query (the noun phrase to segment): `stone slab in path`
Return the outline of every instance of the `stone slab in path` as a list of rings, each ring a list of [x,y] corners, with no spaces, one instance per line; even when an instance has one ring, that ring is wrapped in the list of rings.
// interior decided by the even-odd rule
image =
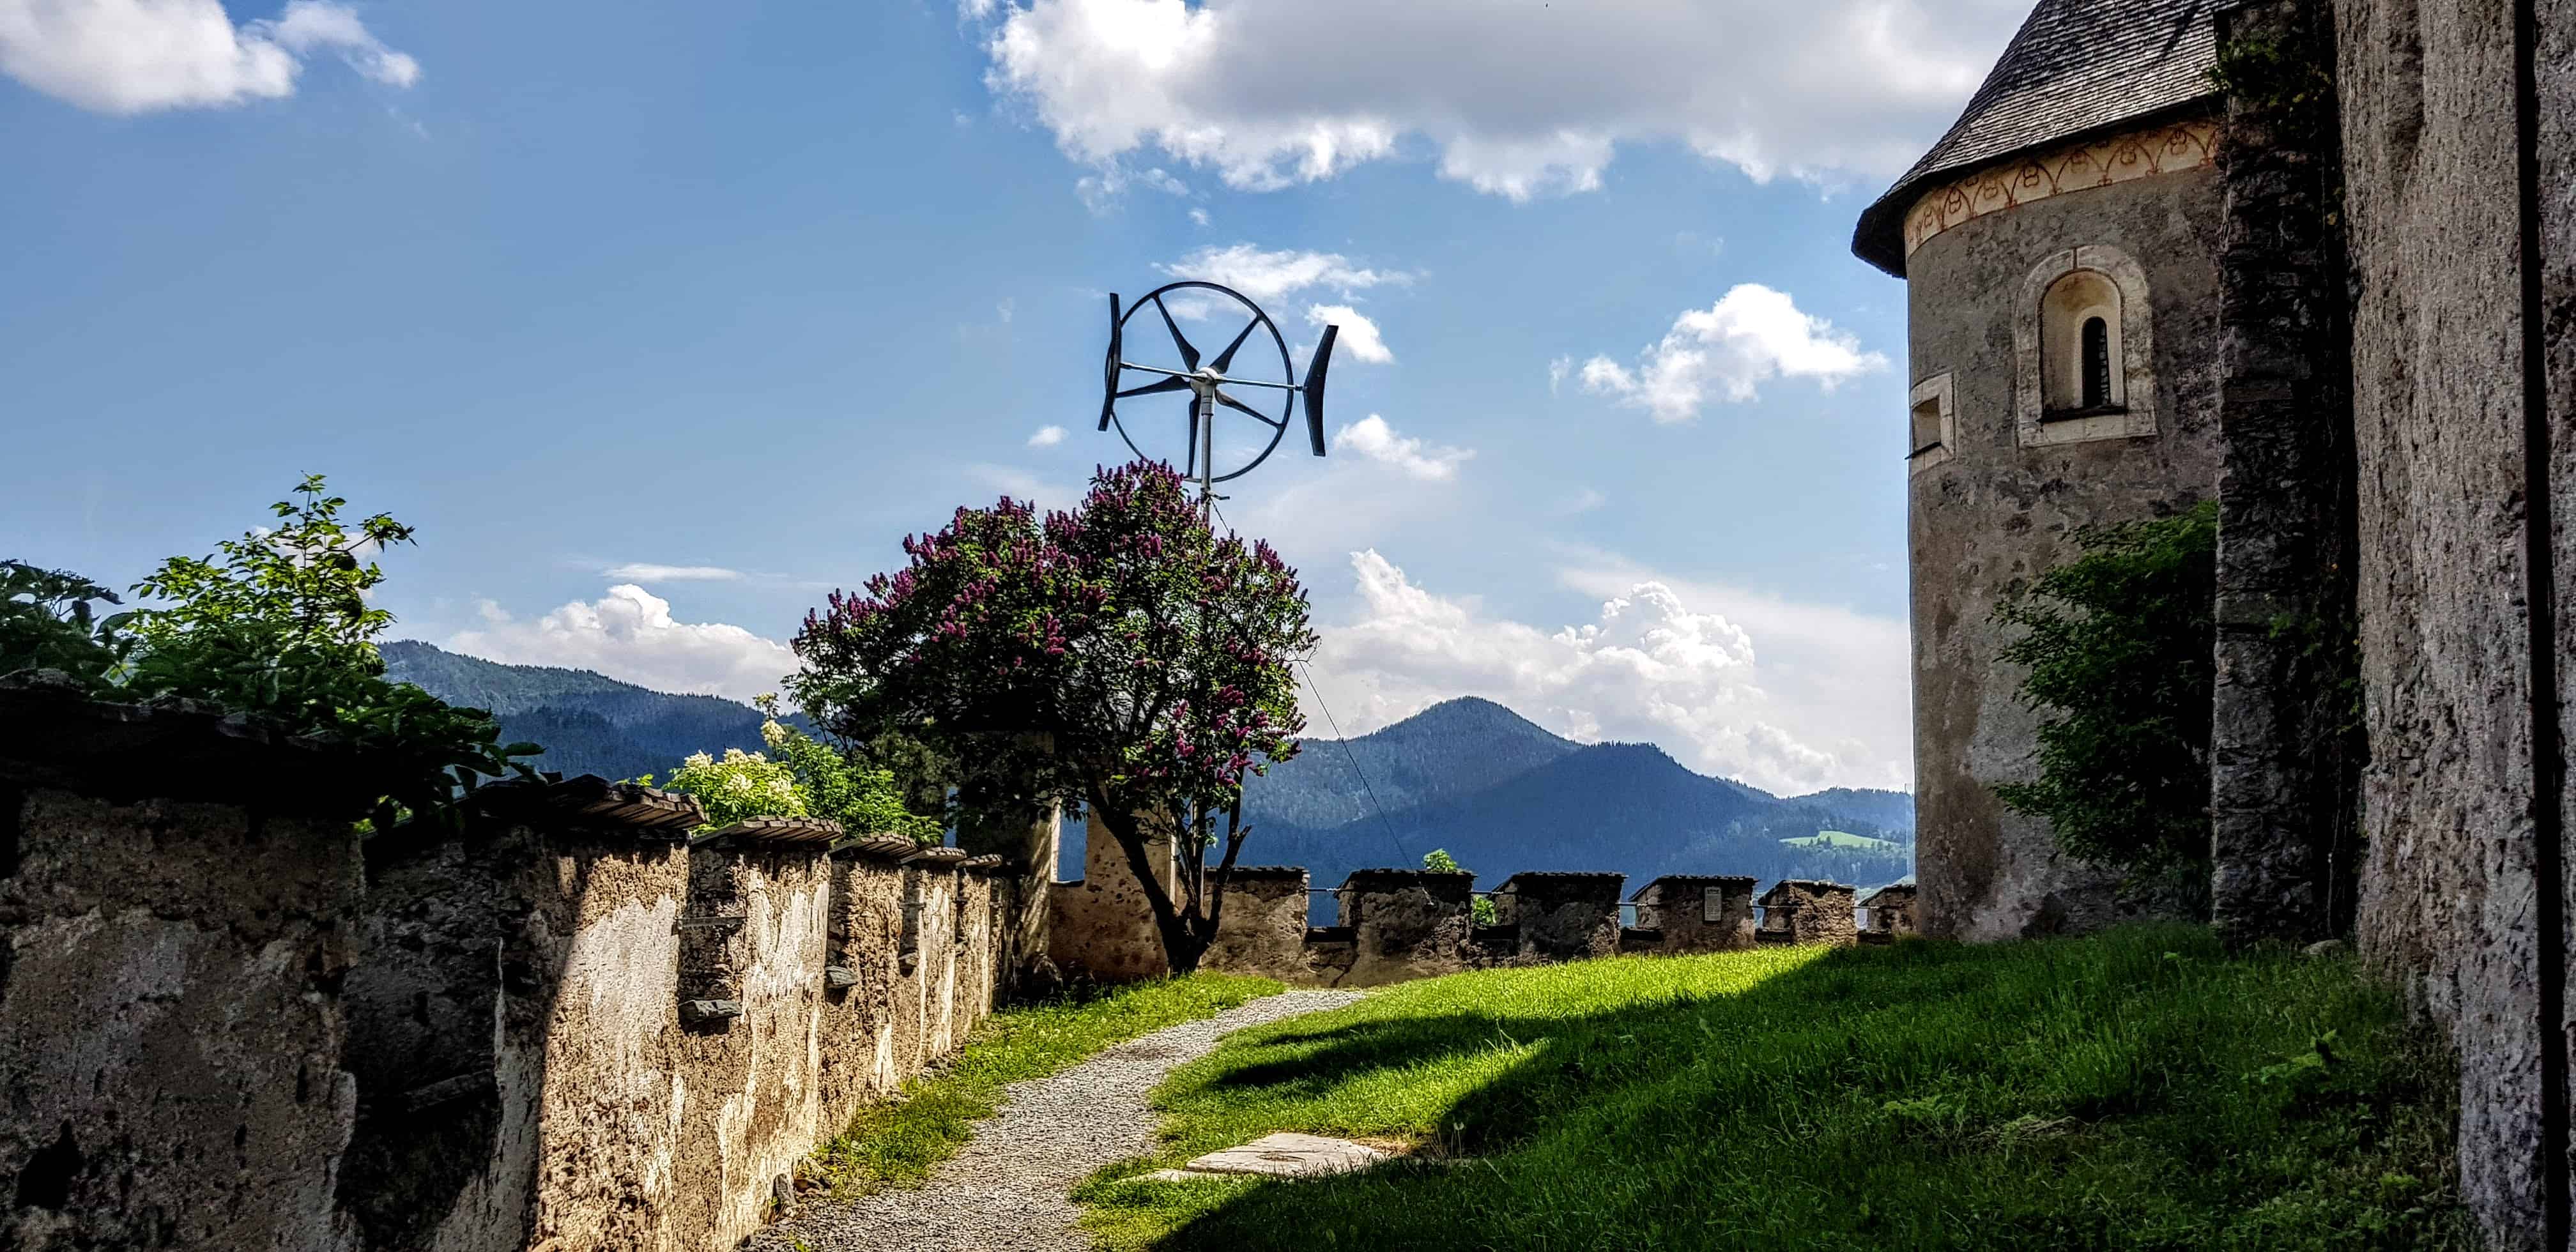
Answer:
[[[1194,1173],[1296,1177],[1327,1176],[1361,1169],[1390,1156],[1385,1152],[1351,1141],[1290,1132],[1275,1133],[1244,1145],[1195,1158],[1187,1163],[1187,1170]]]

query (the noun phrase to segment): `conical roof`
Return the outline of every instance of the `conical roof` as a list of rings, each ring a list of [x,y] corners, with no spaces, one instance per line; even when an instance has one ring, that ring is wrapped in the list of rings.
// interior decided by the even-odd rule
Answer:
[[[2216,64],[2212,0],[2041,0],[1959,118],[1922,159],[1862,214],[1852,246],[1856,256],[1900,278],[1905,274],[1904,222],[1907,211],[1932,179],[2190,107],[2219,94],[2209,74]]]

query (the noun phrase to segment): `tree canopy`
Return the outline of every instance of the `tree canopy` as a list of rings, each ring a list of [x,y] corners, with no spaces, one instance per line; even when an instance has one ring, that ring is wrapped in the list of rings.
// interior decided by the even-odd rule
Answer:
[[[1225,878],[1248,831],[1233,823],[1212,878],[1206,865],[1208,816],[1236,808],[1245,776],[1292,757],[1303,725],[1290,661],[1314,647],[1307,599],[1294,571],[1266,544],[1215,533],[1170,466],[1141,462],[1098,472],[1079,507],[1041,516],[1031,504],[1005,498],[985,509],[960,508],[940,532],[905,539],[906,567],[870,579],[861,595],[836,593],[806,621],[794,644],[804,668],[790,683],[798,702],[823,726],[854,742],[900,731],[961,764],[961,804],[1001,809],[1067,802],[1092,806],[1129,853],[1177,969],[1191,968],[1213,934]],[[1146,846],[1171,830],[1193,833],[1176,841],[1183,893],[1174,901],[1151,866]]]

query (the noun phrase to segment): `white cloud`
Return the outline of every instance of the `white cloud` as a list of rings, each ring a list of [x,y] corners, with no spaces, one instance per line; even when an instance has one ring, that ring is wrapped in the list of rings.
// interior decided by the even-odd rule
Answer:
[[[1550,361],[1548,368],[1549,386],[1552,395],[1558,393],[1563,383],[1572,372],[1573,363],[1571,356],[1560,356]]]
[[[1356,360],[1372,363],[1392,363],[1394,359],[1374,321],[1348,305],[1314,305],[1306,313],[1309,324],[1319,329],[1328,324],[1340,326],[1338,344]]]
[[[1076,181],[1076,195],[1094,214],[1105,214],[1121,200],[1129,190],[1139,187],[1176,196],[1187,196],[1190,191],[1188,185],[1159,167],[1136,172],[1113,162],[1102,165],[1099,173],[1082,177]]]
[[[1577,491],[1558,503],[1557,512],[1563,516],[1573,516],[1593,511],[1606,503],[1606,497],[1599,491],[1587,485],[1579,487]]]
[[[1016,302],[1014,298],[1007,297],[997,302],[995,307],[997,316],[1000,322],[1006,325],[1014,320],[1016,309]]]
[[[1328,289],[1342,295],[1382,285],[1410,285],[1414,275],[1398,271],[1383,271],[1358,265],[1339,254],[1289,250],[1264,251],[1248,242],[1229,246],[1201,248],[1177,262],[1158,267],[1174,278],[1208,281],[1232,288],[1257,302],[1266,302],[1311,289]]]
[[[1189,211],[1189,216],[1193,223],[1201,227],[1209,226],[1212,218],[1204,208],[1194,208]]]
[[[1346,734],[1366,733],[1444,699],[1472,695],[1494,699],[1571,738],[1656,742],[1687,766],[1788,794],[1837,785],[1889,787],[1909,786],[1911,774],[1907,645],[1903,623],[1731,589],[1646,578],[1624,569],[1560,570],[1561,582],[1604,598],[1595,620],[1551,631],[1485,614],[1474,600],[1446,598],[1421,587],[1373,549],[1351,555],[1361,611],[1356,621],[1326,628],[1312,668]]]
[[[1647,348],[1634,371],[1606,356],[1595,355],[1580,368],[1586,390],[1616,396],[1626,405],[1647,409],[1658,423],[1683,422],[1697,417],[1712,393],[1725,402],[1740,403],[1757,398],[1759,384],[1780,377],[1815,379],[1828,391],[1843,380],[1886,369],[1889,361],[1880,353],[1863,351],[1855,337],[1797,309],[1789,295],[1754,283],[1736,286],[1709,309],[1684,311],[1661,340]],[[1555,364],[1551,365],[1551,381],[1562,381]]]
[[[568,603],[532,622],[516,620],[494,603],[483,602],[484,626],[456,633],[444,645],[453,650],[497,661],[587,669],[658,690],[691,694],[712,694],[744,701],[781,690],[781,679],[798,667],[787,645],[726,623],[680,623],[671,616],[670,603],[633,584],[620,584],[595,601]]]
[[[348,7],[323,0],[292,0],[276,19],[235,25],[217,0],[0,0],[0,70],[32,88],[90,110],[125,115],[172,108],[221,106],[292,95],[304,56],[331,51],[367,78],[392,86],[410,87],[421,74],[417,60],[383,45]]]
[[[729,568],[708,566],[678,566],[648,563],[630,563],[611,566],[603,572],[610,579],[642,583],[680,581],[740,581],[746,576],[742,573]]]
[[[1431,445],[1418,438],[1399,436],[1380,415],[1373,414],[1359,422],[1343,426],[1335,432],[1333,446],[1351,449],[1370,459],[1395,467],[1408,477],[1421,481],[1449,481],[1455,477],[1459,465],[1475,456],[1474,450]]]
[[[1028,447],[1035,448],[1051,447],[1062,443],[1068,435],[1066,429],[1058,425],[1049,425],[1041,428],[1030,436],[1026,442]]]
[[[1145,150],[1216,172],[1228,185],[1258,191],[1324,179],[1427,142],[1442,176],[1510,198],[1593,190],[1621,144],[1674,141],[1764,181],[1784,172],[1819,182],[1900,172],[1955,113],[2028,8],[2027,0],[1703,0],[1605,0],[1557,6],[1453,0],[968,0],[965,11],[984,36],[990,89],[1023,106],[1071,158],[1105,168]]]
[[[1051,482],[1025,470],[991,463],[971,463],[964,467],[966,477],[981,488],[1031,503],[1041,511],[1069,509],[1079,501],[1082,493],[1079,488]]]

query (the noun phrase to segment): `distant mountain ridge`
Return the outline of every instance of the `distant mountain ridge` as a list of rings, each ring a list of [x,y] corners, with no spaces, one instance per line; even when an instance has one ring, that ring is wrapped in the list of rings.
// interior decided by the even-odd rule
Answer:
[[[449,703],[491,710],[501,724],[504,741],[532,741],[547,748],[535,767],[571,776],[590,772],[618,780],[649,773],[665,778],[689,754],[705,751],[719,754],[728,747],[760,751],[763,716],[750,706],[715,696],[662,693],[585,670],[499,663],[449,652],[422,641],[402,640],[379,645],[391,680],[416,684]]]
[[[1378,731],[1344,741],[1309,740],[1297,757],[1246,783],[1245,817],[1257,830],[1244,855],[1256,862],[1305,865],[1316,887],[1336,886],[1352,869],[1413,865],[1431,848],[1446,849],[1490,887],[1512,872],[1553,870],[1608,870],[1627,874],[1631,890],[1665,873],[1742,874],[1767,882],[1785,877],[1818,877],[1878,886],[1910,872],[1914,823],[1911,794],[1840,788],[1785,799],[1736,781],[1694,773],[1651,744],[1581,744],[1560,738],[1490,700],[1463,698],[1444,702]],[[1892,850],[1783,844],[1827,828],[1887,841]]]
[[[1650,744],[1571,742],[1492,701],[1461,697],[1349,740],[1307,740],[1297,757],[1246,783],[1245,817],[1257,829],[1244,853],[1251,863],[1305,865],[1316,887],[1336,886],[1355,869],[1418,865],[1424,852],[1444,848],[1491,886],[1512,872],[1580,869],[1625,872],[1632,890],[1660,873],[1832,878],[1871,886],[1891,881],[1911,871],[1914,799],[1906,793],[1839,788],[1786,799],[1732,780],[1697,774]],[[450,702],[492,710],[508,739],[541,743],[540,769],[621,778],[668,773],[691,752],[762,748],[758,710],[717,696],[666,694],[583,670],[498,663],[452,653],[416,640],[381,645],[390,679],[412,682]],[[1887,841],[1893,848],[1784,845],[1829,829]],[[1081,823],[1067,822],[1065,876],[1081,874]]]

